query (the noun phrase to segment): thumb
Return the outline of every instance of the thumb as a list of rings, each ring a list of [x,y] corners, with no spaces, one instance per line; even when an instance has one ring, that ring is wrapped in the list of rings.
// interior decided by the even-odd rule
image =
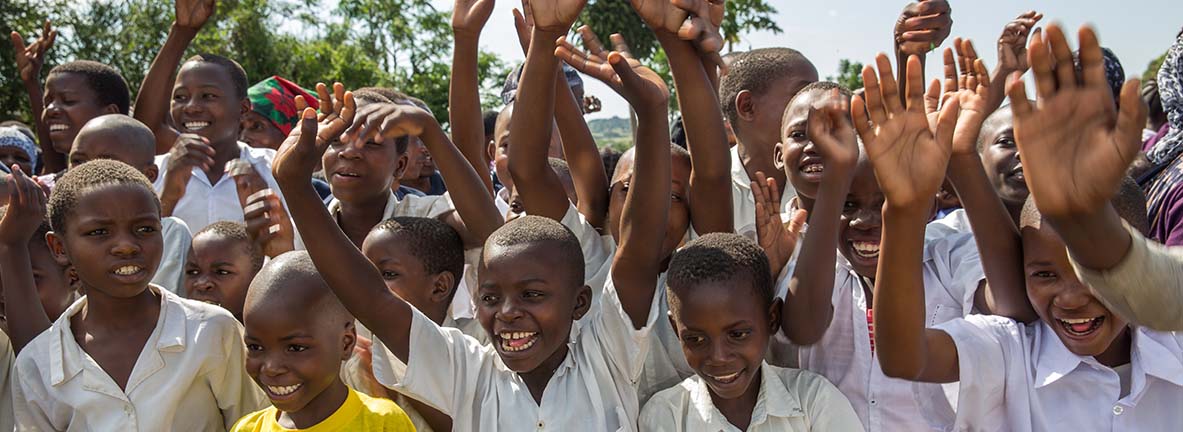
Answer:
[[[298,143],[298,147],[315,147],[318,129],[318,125],[316,111],[310,107],[306,107],[303,111],[300,127],[300,135]]]
[[[624,86],[636,85],[641,79],[632,68],[629,64],[627,60],[621,53],[613,51],[608,56],[608,60],[610,65],[616,73]]]
[[[787,228],[790,233],[795,235],[801,233],[804,229],[808,216],[808,212],[803,209],[799,209],[794,211],[787,225]]]
[[[11,31],[10,36],[15,53],[19,56],[21,56],[24,54],[26,47],[22,37],[17,31]]]

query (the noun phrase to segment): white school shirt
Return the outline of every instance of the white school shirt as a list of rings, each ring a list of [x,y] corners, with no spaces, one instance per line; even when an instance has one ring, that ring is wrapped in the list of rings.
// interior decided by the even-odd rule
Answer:
[[[940,219],[937,219],[927,224],[925,232],[925,241],[934,241],[944,237],[953,235],[973,232],[965,209],[956,209]]]
[[[265,407],[268,401],[244,370],[245,350],[241,325],[223,308],[181,298],[156,286],[149,285],[149,289],[161,297],[160,313],[156,326],[136,361],[124,391],[77,343],[71,329],[70,319],[85,307],[88,298],[83,297],[71,305],[49,329],[36,337],[17,357],[14,408],[19,430],[96,431],[226,431],[242,416]]]
[[[903,431],[946,430],[954,419],[951,405],[941,385],[917,383],[886,377],[871,350],[867,314],[868,303],[859,277],[841,254],[837,256],[832,304],[834,309],[830,325],[815,345],[799,347],[800,368],[819,373],[836,385],[850,401],[867,431]],[[949,320],[962,317],[971,312],[975,294],[984,276],[973,235],[964,234],[926,243],[923,260],[923,278],[925,286],[926,326],[930,327]],[[788,291],[785,285],[778,288],[778,292]]]
[[[184,221],[174,217],[163,217],[161,221],[161,231],[164,245],[162,257],[156,273],[150,283],[160,286],[173,293],[184,297],[183,281],[185,265],[188,253],[191,246],[192,238],[190,231]]]
[[[1183,426],[1183,336],[1173,332],[1167,333],[1131,327],[1131,384],[1129,395],[1121,398],[1119,376],[1113,370],[1100,364],[1092,357],[1083,357],[1070,352],[1043,320],[1028,326],[1003,317],[972,315],[948,322],[936,327],[949,334],[957,345],[960,373],[960,387],[955,428],[959,430],[1004,431],[1179,431]]]
[[[0,430],[5,431],[9,431],[13,430],[15,423],[13,408],[13,372],[15,364],[14,350],[10,338],[4,331],[0,331]]]
[[[584,257],[585,284],[589,286],[593,293],[593,298],[597,298],[602,295],[603,289],[610,278],[610,273],[617,246],[611,235],[603,235],[592,226],[573,204],[569,204],[568,209],[564,216],[559,222],[570,230],[579,241]],[[599,307],[599,302],[593,302],[593,310]],[[664,289],[658,291],[664,294]]]
[[[761,379],[753,384],[760,387],[747,432],[805,432],[812,431],[861,432],[863,428],[846,397],[831,383],[819,375],[805,370],[781,368],[764,363],[761,367]],[[640,421],[641,430],[677,432],[744,432],[729,422],[713,403],[707,386],[697,374],[675,386],[655,395],[643,408]]]
[[[222,175],[216,184],[210,184],[208,177],[199,167],[194,167],[184,195],[177,204],[172,215],[184,221],[192,232],[196,232],[215,222],[221,221],[244,222],[244,214],[233,178],[227,174]],[[271,166],[275,153],[273,149],[253,148],[239,141],[240,154],[239,158],[248,161],[254,168],[270,189],[283,199],[282,194],[272,175]],[[166,153],[155,157],[155,164],[161,170],[153,185],[159,195],[164,188],[170,154]]]
[[[480,344],[456,330],[437,326],[418,311],[414,311],[410,333],[410,357],[407,370],[400,381],[385,347],[374,350],[374,374],[380,383],[438,409],[452,418],[454,429],[459,431],[482,430],[520,431],[536,430],[579,431],[635,431],[640,409],[637,399],[636,387],[646,353],[645,348],[650,329],[657,318],[657,302],[652,303],[646,325],[640,329],[634,329],[632,322],[622,308],[614,286],[610,281],[605,287],[600,311],[572,324],[568,354],[547,384],[540,404],[536,402],[521,378],[506,367],[493,347]],[[383,343],[379,340],[374,340],[375,348]]]
[[[748,175],[743,165],[738,152],[738,146],[731,148],[731,166],[733,221],[736,233],[752,239],[756,239],[755,214],[755,199],[752,194],[750,184],[753,180]],[[781,208],[781,213],[789,213],[796,192],[790,183],[786,181],[782,191]]]

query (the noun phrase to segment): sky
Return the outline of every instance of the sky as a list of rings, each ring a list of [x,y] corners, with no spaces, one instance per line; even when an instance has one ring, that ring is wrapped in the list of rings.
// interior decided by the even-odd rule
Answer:
[[[1140,76],[1149,62],[1167,50],[1183,24],[1183,0],[1138,0],[1119,2],[1108,0],[984,0],[961,1],[951,0],[953,28],[945,47],[951,44],[953,36],[973,39],[977,50],[990,69],[996,65],[996,41],[1004,25],[1022,12],[1033,9],[1045,14],[1040,26],[1056,21],[1069,31],[1071,43],[1075,46],[1077,28],[1087,23],[1097,30],[1102,45],[1113,50],[1122,62],[1128,78]],[[781,46],[798,49],[814,63],[823,79],[837,74],[838,62],[844,58],[864,63],[872,63],[877,52],[889,52],[892,48],[892,26],[906,2],[875,0],[830,0],[824,1],[768,0],[778,11],[774,19],[784,31],[779,34],[761,32],[744,35],[736,50]],[[482,48],[500,56],[510,64],[524,61],[514,32],[512,9],[521,5],[518,0],[500,0],[482,36]],[[588,118],[628,117],[628,104],[606,86],[585,76],[586,94],[598,96],[603,102],[603,110]],[[927,61],[928,71],[940,71],[940,55],[929,55]],[[453,0],[432,0],[440,11],[452,10]]]

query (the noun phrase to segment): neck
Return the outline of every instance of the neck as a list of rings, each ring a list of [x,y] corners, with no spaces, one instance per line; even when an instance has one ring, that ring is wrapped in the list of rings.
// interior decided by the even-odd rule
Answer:
[[[527,372],[522,372],[518,374],[526,385],[533,397],[536,403],[540,405],[545,388],[553,376],[555,372],[565,359],[569,352],[568,345],[563,344],[546,360],[535,369]]]
[[[160,296],[149,288],[137,295],[129,298],[117,298],[108,296],[96,289],[84,286],[84,290],[87,294],[87,305],[81,313],[80,321],[87,329],[92,330],[101,328],[115,331],[128,330],[140,331],[145,328],[154,328],[160,312]]]
[[[409,187],[414,188],[422,192],[426,193],[430,192],[431,188],[431,177],[418,177],[418,178],[407,180],[404,179],[401,183]]]
[[[301,409],[295,412],[280,412],[278,420],[281,426],[290,429],[308,429],[324,421],[344,405],[348,397],[348,389],[338,376],[332,384]]]
[[[725,399],[717,396],[713,390],[708,389],[713,404],[727,420],[730,423],[740,430],[746,430],[750,425],[754,408],[757,402],[762,383],[762,375],[763,371],[761,367],[754,376],[748,388],[739,398],[733,399]]]
[[[812,217],[814,205],[816,201],[812,198],[810,198],[800,194],[797,194],[798,208],[807,211],[807,221]]]
[[[360,248],[363,241],[373,227],[382,221],[389,198],[387,194],[361,202],[352,202],[340,201],[340,213],[338,224],[354,244]]]
[[[783,170],[777,169],[774,163],[772,149],[775,144],[769,144],[758,138],[749,134],[737,134],[738,141],[737,150],[740,160],[749,179],[757,179],[756,172],[763,172],[767,177],[775,179],[780,189],[784,190],[787,179]]]
[[[1024,208],[1024,203],[1017,203],[1004,202],[1007,212],[1015,226],[1020,226],[1020,222],[1023,206]]]
[[[1102,353],[1094,357],[1098,362],[1105,366],[1112,368],[1130,363],[1132,342],[1132,337],[1130,328],[1126,325],[1122,330],[1120,335],[1112,341],[1107,349]]]

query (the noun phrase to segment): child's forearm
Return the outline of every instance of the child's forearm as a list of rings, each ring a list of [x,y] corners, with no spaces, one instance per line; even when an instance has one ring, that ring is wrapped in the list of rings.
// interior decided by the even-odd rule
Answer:
[[[842,210],[852,177],[841,173],[832,171],[827,173],[819,189],[818,196],[809,218],[810,224],[782,308],[782,330],[790,340],[799,345],[811,345],[820,340],[831,322],[833,313],[832,298],[835,278],[834,273]]]
[[[485,239],[503,224],[503,218],[497,209],[491,195],[487,193],[481,178],[443,131],[433,120],[420,136],[436,163],[443,177],[448,183],[450,193],[457,212],[469,234],[476,244],[483,245]]]
[[[563,218],[570,205],[560,181],[549,165],[547,159],[555,101],[554,92],[555,71],[558,59],[554,56],[556,39],[563,34],[535,29],[533,34],[524,69],[521,75],[510,127],[512,143],[509,148],[509,169],[523,206],[528,214],[546,217],[557,221]]]
[[[17,353],[38,335],[52,325],[38,297],[27,244],[11,245],[0,245],[0,266],[4,269],[0,274],[0,282],[4,286],[5,312],[8,325],[8,330],[14,350]]]
[[[170,88],[173,81],[173,76],[182,59],[184,52],[197,34],[197,29],[180,27],[174,24],[171,28],[165,43],[154,60],[139,90],[135,103],[134,117],[152,129],[157,139],[156,154],[164,154],[170,150],[177,135],[168,124],[166,120],[168,114],[172,92]]]
[[[412,316],[411,306],[386,288],[379,272],[342,231],[324,206],[308,178],[287,182],[277,178],[297,230],[307,244],[317,246],[308,249],[309,255],[329,286],[347,309],[389,347],[399,359],[405,362],[409,360],[409,345]]]
[[[1124,227],[1120,217],[1111,205],[1107,205],[1098,211],[1089,213],[1078,213],[1069,218],[1058,218],[1048,217],[1050,223],[1063,240],[1074,260],[1085,268],[1097,270],[1106,270],[1117,266],[1129,252],[1132,242],[1130,234]]]
[[[884,207],[881,246],[873,300],[875,333],[874,337],[880,364],[885,375],[916,381],[925,369],[927,346],[925,338],[925,306],[924,285],[921,266],[923,255],[924,231],[928,215],[926,210],[891,207],[890,203]]]
[[[688,148],[693,162],[688,194],[692,225],[697,233],[704,234],[715,232],[734,232],[733,212],[723,210],[730,208],[731,200],[730,158],[724,122],[717,95],[701,59],[692,44],[662,30],[656,30],[658,38],[669,57],[679,103],[682,109]]]
[[[449,114],[452,130],[452,139],[470,165],[476,170],[489,194],[493,193],[492,179],[488,174],[488,164],[479,96],[479,74],[478,69],[479,35],[471,35],[463,33],[456,33],[455,38],[449,97]]]
[[[973,231],[978,234],[975,238],[988,284],[984,288],[984,300],[978,304],[983,313],[1004,316],[1023,322],[1029,322],[1038,319],[1027,298],[1021,259],[1022,247],[1018,231],[1005,206],[990,184],[978,155],[974,153],[951,158],[948,174],[965,209]]]
[[[637,330],[647,323],[662,259],[661,252],[667,228],[671,191],[671,159],[670,155],[667,110],[665,106],[635,107],[638,118],[638,128],[636,134],[635,172],[629,192],[624,205],[620,233],[620,245],[615,256],[611,274],[623,307]]]
[[[573,92],[568,84],[562,69],[558,68],[555,83],[556,99],[555,104],[555,117],[561,139],[564,154],[568,163],[578,199],[577,207],[581,213],[593,227],[600,228],[604,226],[608,209],[608,179],[594,139],[583,117],[581,101],[577,101]]]

